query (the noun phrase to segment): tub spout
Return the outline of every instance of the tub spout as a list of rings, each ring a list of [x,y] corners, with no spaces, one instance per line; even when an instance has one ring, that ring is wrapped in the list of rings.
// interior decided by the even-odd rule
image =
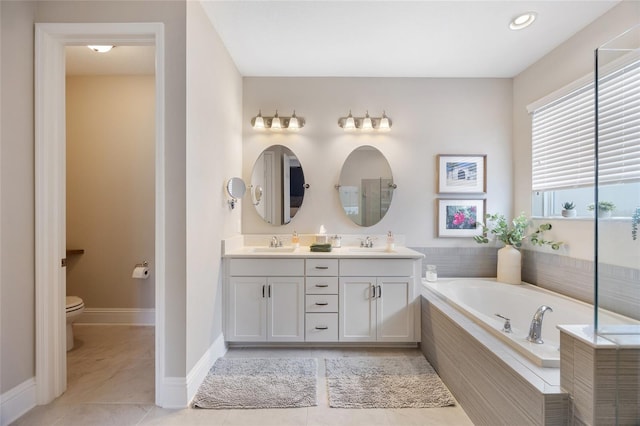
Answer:
[[[545,305],[543,305],[538,308],[533,317],[530,327],[529,333],[526,339],[530,342],[538,344],[543,344],[544,342],[542,339],[541,334],[543,318],[546,311],[550,311],[553,312],[552,308]]]

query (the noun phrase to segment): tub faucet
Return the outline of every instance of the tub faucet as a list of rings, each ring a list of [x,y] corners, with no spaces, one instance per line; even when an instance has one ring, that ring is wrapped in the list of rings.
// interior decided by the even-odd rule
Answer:
[[[526,339],[530,342],[538,344],[543,344],[544,342],[541,337],[542,325],[544,315],[547,310],[553,312],[552,308],[545,305],[543,305],[538,308],[533,317],[530,327],[529,333]]]

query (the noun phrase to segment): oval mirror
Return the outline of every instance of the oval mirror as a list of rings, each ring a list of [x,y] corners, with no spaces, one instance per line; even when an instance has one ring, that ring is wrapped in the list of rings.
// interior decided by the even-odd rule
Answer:
[[[373,146],[360,146],[348,156],[343,165],[338,186],[340,201],[347,216],[355,223],[362,226],[371,226],[377,224],[386,214],[391,203],[395,186],[390,165],[382,153]]]
[[[237,177],[232,177],[227,183],[227,192],[232,198],[239,199],[243,197],[246,191],[246,186],[243,180]]]
[[[251,185],[250,189],[252,201],[260,217],[268,223],[275,225],[281,225],[289,223],[301,207],[305,193],[305,181],[302,167],[296,156],[289,148],[279,145],[275,145],[267,148],[261,153],[254,165],[251,178]]]

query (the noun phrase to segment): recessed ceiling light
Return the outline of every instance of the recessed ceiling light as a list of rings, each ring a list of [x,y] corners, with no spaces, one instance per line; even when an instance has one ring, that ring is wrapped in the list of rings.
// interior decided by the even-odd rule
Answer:
[[[87,47],[96,52],[101,53],[105,53],[110,51],[114,46],[112,45],[88,45]]]
[[[537,16],[537,12],[525,12],[515,17],[509,24],[509,28],[513,30],[520,30],[525,28],[532,24],[535,20]]]

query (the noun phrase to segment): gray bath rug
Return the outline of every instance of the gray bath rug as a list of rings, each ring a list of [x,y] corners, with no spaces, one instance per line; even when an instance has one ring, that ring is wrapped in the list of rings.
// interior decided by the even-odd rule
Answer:
[[[424,357],[399,357],[349,357],[330,359],[326,359],[326,372],[329,395],[329,406],[337,408],[426,408],[450,406],[455,405],[455,400],[432,367]]]
[[[242,409],[307,407],[317,405],[316,391],[317,381],[317,363],[315,359],[236,358],[219,358],[212,367],[192,402],[193,407],[223,409],[235,408]]]

